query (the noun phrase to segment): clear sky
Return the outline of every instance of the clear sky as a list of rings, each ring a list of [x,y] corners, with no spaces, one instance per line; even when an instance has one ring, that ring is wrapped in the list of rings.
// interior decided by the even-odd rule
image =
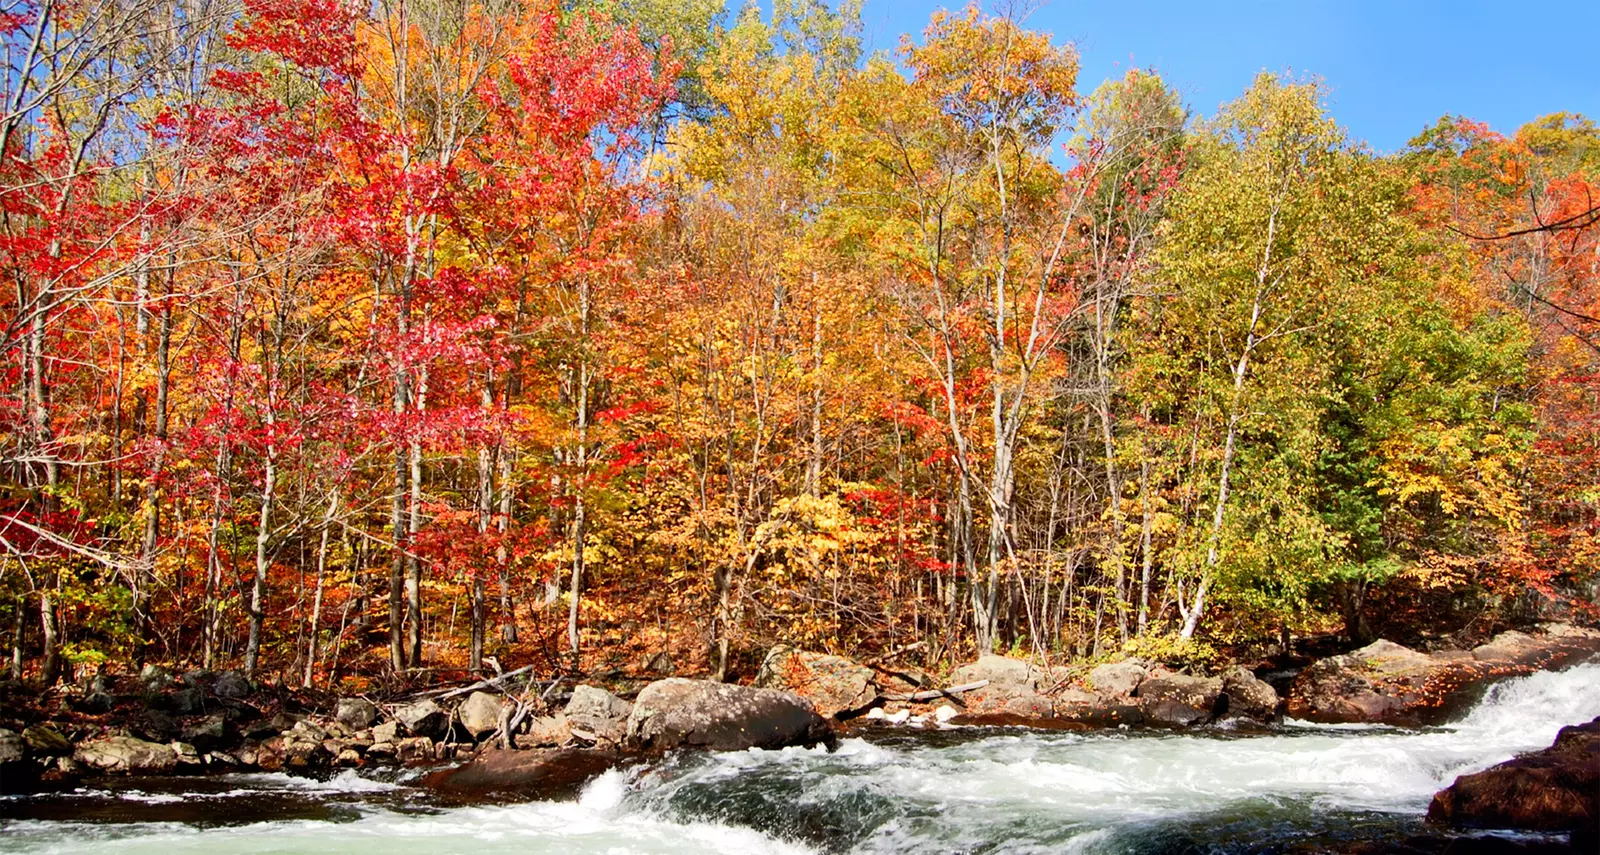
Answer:
[[[1190,108],[1207,116],[1243,91],[1257,72],[1268,70],[1319,76],[1329,86],[1331,113],[1356,137],[1380,151],[1393,151],[1444,113],[1467,115],[1506,133],[1540,115],[1566,109],[1600,120],[1600,0],[1504,0],[1500,2],[1424,0],[1230,0],[1219,2],[1165,0],[1048,0],[1027,18],[1026,25],[1078,46],[1082,59],[1081,90],[1087,92],[1107,77],[1118,76],[1130,65],[1154,68],[1181,92]],[[902,33],[920,34],[932,10],[964,8],[964,1],[865,0],[863,22],[869,49],[893,49]]]

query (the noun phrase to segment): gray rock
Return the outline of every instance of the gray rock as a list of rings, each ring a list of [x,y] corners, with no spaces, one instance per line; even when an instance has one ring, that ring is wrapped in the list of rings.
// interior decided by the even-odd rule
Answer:
[[[27,747],[23,737],[8,729],[0,729],[0,765],[20,762],[24,759]]]
[[[177,756],[169,745],[149,742],[131,737],[114,736],[89,741],[78,745],[73,757],[78,763],[101,772],[116,773],[159,773],[172,771],[177,763]]]
[[[73,748],[72,743],[61,733],[47,726],[41,725],[34,725],[25,729],[22,734],[22,740],[36,753],[44,755],[71,755]]]
[[[335,720],[353,729],[359,730],[371,727],[378,718],[378,710],[374,704],[363,698],[341,698],[336,705]]]
[[[72,702],[73,709],[86,714],[97,715],[107,713],[114,707],[115,699],[107,693],[102,691],[93,691],[83,697]]]
[[[627,723],[626,736],[632,746],[646,750],[692,747],[716,750],[773,749],[796,745],[835,744],[837,736],[809,702],[789,692],[670,677],[650,684],[639,694]]]
[[[160,691],[173,684],[175,678],[170,670],[162,666],[154,664],[145,664],[141,670],[138,678],[141,685],[148,691]]]
[[[505,705],[499,696],[481,691],[471,693],[457,710],[457,716],[464,729],[476,739],[500,728],[500,716]]]
[[[226,741],[228,734],[228,721],[225,713],[218,712],[184,726],[181,732],[182,741],[192,743],[203,749],[211,749]]]
[[[152,742],[168,743],[179,735],[181,727],[178,721],[171,715],[159,709],[151,707],[145,710],[130,722],[130,728],[134,734]]]
[[[202,711],[205,704],[205,694],[203,689],[196,687],[186,687],[168,694],[164,699],[164,703],[167,709],[178,715],[192,715]]]
[[[433,699],[419,701],[399,708],[395,712],[395,718],[408,732],[415,736],[432,738],[443,735],[449,725],[450,717]]]
[[[217,675],[212,685],[212,691],[217,697],[227,699],[241,699],[247,697],[252,691],[250,683],[239,673],[235,671],[225,671]]]
[[[595,736],[597,741],[620,743],[626,734],[628,717],[632,712],[634,705],[602,689],[586,685],[579,685],[574,690],[572,696],[564,710],[564,714],[571,727],[586,731]]]
[[[1106,698],[1123,698],[1131,696],[1148,676],[1147,670],[1137,662],[1123,661],[1098,666],[1090,671],[1088,679],[1090,685],[1095,692]]]
[[[1028,662],[1001,656],[983,655],[975,662],[958,667],[952,672],[950,680],[953,686],[987,681],[990,687],[1007,687],[1035,689],[1041,673]]]

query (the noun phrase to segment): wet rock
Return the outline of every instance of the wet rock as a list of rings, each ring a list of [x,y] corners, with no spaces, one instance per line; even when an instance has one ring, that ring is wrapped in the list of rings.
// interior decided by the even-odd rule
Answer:
[[[212,684],[211,691],[217,697],[227,699],[241,699],[246,697],[253,691],[249,682],[242,674],[235,671],[224,671],[216,676]]]
[[[352,767],[359,766],[362,761],[362,757],[360,753],[355,750],[350,748],[346,748],[338,753],[334,761],[335,765],[342,767]]]
[[[376,742],[366,748],[365,754],[370,757],[383,758],[390,758],[396,756],[398,752],[397,746],[392,742]]]
[[[987,681],[990,687],[1007,687],[1036,689],[1040,673],[1029,662],[996,655],[983,655],[975,662],[958,667],[952,672],[950,680],[953,686]]]
[[[73,750],[73,745],[64,735],[50,727],[42,725],[35,725],[27,728],[22,732],[21,737],[26,744],[35,754],[44,755],[70,755]]]
[[[557,713],[557,715],[536,717],[529,721],[527,732],[516,736],[515,745],[520,748],[555,747],[563,745],[573,737],[571,725],[564,713]],[[627,723],[624,719],[624,732]]]
[[[1600,847],[1578,850],[1580,843],[1600,843],[1596,830],[1600,816],[1600,717],[1588,723],[1563,728],[1550,748],[1518,757],[1481,772],[1461,776],[1449,787],[1434,796],[1426,817],[1430,823],[1459,827],[1574,832],[1575,851],[1599,851]]]
[[[1137,689],[1138,705],[1147,722],[1173,726],[1190,726],[1211,721],[1220,710],[1224,682],[1219,678],[1206,678],[1178,675],[1170,675],[1144,680]]]
[[[843,657],[803,651],[781,645],[772,649],[763,662],[756,680],[756,686],[787,690],[809,700],[823,717],[848,717],[872,706],[879,697],[875,671]]]
[[[499,729],[504,703],[500,696],[484,692],[472,692],[457,710],[457,716],[463,727],[475,739]]]
[[[437,737],[443,735],[449,725],[450,717],[437,703],[430,699],[420,701],[398,708],[395,712],[395,718],[412,736],[427,737]]]
[[[364,698],[342,698],[337,703],[335,714],[336,721],[356,730],[370,728],[378,719],[378,709],[374,704]]]
[[[668,677],[650,684],[639,694],[627,723],[626,734],[629,745],[646,750],[690,747],[714,750],[772,749],[796,745],[835,744],[836,738],[831,728],[808,701],[790,692]]]
[[[1088,677],[1088,683],[1096,693],[1105,698],[1125,698],[1131,696],[1148,675],[1147,670],[1137,662],[1123,661],[1100,665],[1091,670]]]
[[[169,745],[150,742],[127,736],[112,736],[85,742],[77,746],[72,759],[90,769],[110,773],[134,773],[149,774],[171,772],[175,767],[178,759]]]
[[[1251,671],[1240,666],[1234,666],[1223,675],[1223,690],[1227,697],[1225,715],[1240,716],[1269,723],[1277,718],[1279,698],[1272,686],[1256,677]]]
[[[594,737],[593,741],[620,744],[626,735],[628,718],[634,708],[632,704],[602,689],[586,685],[578,685],[574,690],[571,698],[564,709],[564,716],[571,729],[586,731]]]
[[[1055,707],[1055,716],[1057,720],[1093,728],[1113,728],[1121,726],[1139,726],[1145,724],[1145,715],[1140,705],[1131,703],[1106,702],[1098,699],[1096,703],[1081,705],[1065,705],[1058,703]]]
[[[423,778],[423,785],[442,794],[464,800],[484,800],[514,798],[518,800],[543,800],[569,798],[577,794],[588,781],[623,762],[624,756],[614,751],[569,748],[562,749],[513,750],[489,749],[482,751],[471,761],[461,766],[432,773]]]

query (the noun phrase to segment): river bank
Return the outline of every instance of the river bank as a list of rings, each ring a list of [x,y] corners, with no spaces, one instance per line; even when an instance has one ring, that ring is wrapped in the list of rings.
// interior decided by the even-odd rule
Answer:
[[[1545,748],[1559,726],[1587,722],[1600,712],[1600,701],[1572,674],[1589,675],[1600,634],[1555,624],[1534,633],[1505,633],[1472,650],[1424,653],[1381,641],[1283,676],[1230,667],[1213,674],[1182,673],[1152,662],[1128,660],[1086,668],[1052,668],[991,656],[953,670],[944,686],[911,669],[873,668],[836,657],[779,647],[769,655],[753,688],[678,679],[658,680],[626,699],[594,685],[519,683],[515,675],[415,699],[321,698],[315,710],[300,696],[259,691],[233,673],[172,675],[153,668],[127,682],[66,698],[54,718],[0,723],[0,785],[35,795],[7,800],[6,815],[17,821],[53,823],[87,814],[109,822],[211,824],[356,821],[372,810],[430,812],[464,805],[585,803],[598,785],[642,792],[703,763],[722,768],[732,756],[817,757],[824,768],[849,771],[862,752],[889,751],[882,761],[896,767],[953,752],[978,744],[1002,754],[1023,743],[1081,773],[1078,753],[1089,751],[1106,772],[1069,785],[1075,799],[1096,799],[1094,787],[1140,790],[1139,775],[1173,775],[1226,801],[1258,785],[1253,799],[1347,799],[1350,769],[1333,760],[1376,748],[1423,753],[1420,767],[1398,771],[1375,754],[1368,759],[1386,774],[1406,773],[1405,797],[1360,808],[1387,817],[1366,842],[1411,839],[1419,851],[1459,833],[1419,824],[1433,792],[1521,751]],[[1255,783],[1230,783],[1190,767],[1197,748],[1250,758],[1237,772]],[[327,786],[360,794],[352,807],[297,794]],[[1562,697],[1551,709],[1526,709],[1529,683]],[[1546,835],[1516,844],[1566,846],[1563,827],[1531,824]],[[736,765],[726,776],[762,780],[777,767]],[[805,787],[837,785],[809,772],[793,798],[809,798]],[[1311,763],[1286,779],[1272,765]],[[1303,804],[1291,826],[1317,825]],[[780,838],[810,840],[804,828],[784,828]],[[1465,814],[1445,822],[1461,827],[1485,824]],[[741,804],[745,796],[730,790],[716,799]],[[1018,756],[1018,769],[1035,769],[1036,760]],[[1361,788],[1390,786],[1358,775]],[[745,816],[735,825],[765,828]],[[1473,732],[1471,741],[1440,735]]]
[[[680,752],[595,777],[571,799],[456,805],[421,783],[429,767],[377,767],[327,772],[318,777],[236,772],[218,776],[105,778],[52,794],[0,799],[0,828],[8,852],[113,855],[204,852],[505,853],[534,851],[703,853],[1000,852],[1171,853],[1204,849],[1219,852],[1500,852],[1549,853],[1574,851],[1563,834],[1499,834],[1430,828],[1423,819],[1432,794],[1458,776],[1550,742],[1563,724],[1590,717],[1600,703],[1600,665],[1584,665],[1499,682],[1462,720],[1446,728],[1408,729],[1382,725],[1324,725],[1291,720],[1265,733],[1241,734],[1215,728],[1054,731],[1007,727],[858,725],[834,750],[793,748],[772,751]]]

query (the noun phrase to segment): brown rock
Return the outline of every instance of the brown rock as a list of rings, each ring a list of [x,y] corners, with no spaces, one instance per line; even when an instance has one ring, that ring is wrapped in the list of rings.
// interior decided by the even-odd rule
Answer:
[[[110,773],[134,773],[147,774],[171,772],[177,764],[177,756],[170,746],[123,736],[112,736],[79,744],[73,755],[75,761],[94,770]]]
[[[1481,772],[1462,776],[1434,797],[1426,817],[1430,823],[1462,827],[1575,832],[1591,841],[1600,841],[1597,832],[1600,814],[1600,717],[1588,723],[1563,728],[1551,748],[1518,757]]]
[[[843,657],[797,650],[787,646],[779,646],[772,649],[762,664],[756,680],[758,687],[787,690],[812,702],[819,714],[825,717],[846,717],[864,710],[876,702],[878,695],[875,671]]]
[[[562,749],[509,751],[491,748],[480,752],[472,761],[460,766],[431,773],[422,780],[424,785],[442,794],[462,800],[475,801],[505,799],[523,800],[568,798],[577,793],[588,781],[623,762],[624,757],[616,752],[587,749]]]
[[[1148,722],[1179,726],[1190,726],[1211,721],[1222,709],[1223,681],[1219,678],[1205,678],[1177,675],[1147,679],[1139,685],[1137,693],[1139,707]]]

